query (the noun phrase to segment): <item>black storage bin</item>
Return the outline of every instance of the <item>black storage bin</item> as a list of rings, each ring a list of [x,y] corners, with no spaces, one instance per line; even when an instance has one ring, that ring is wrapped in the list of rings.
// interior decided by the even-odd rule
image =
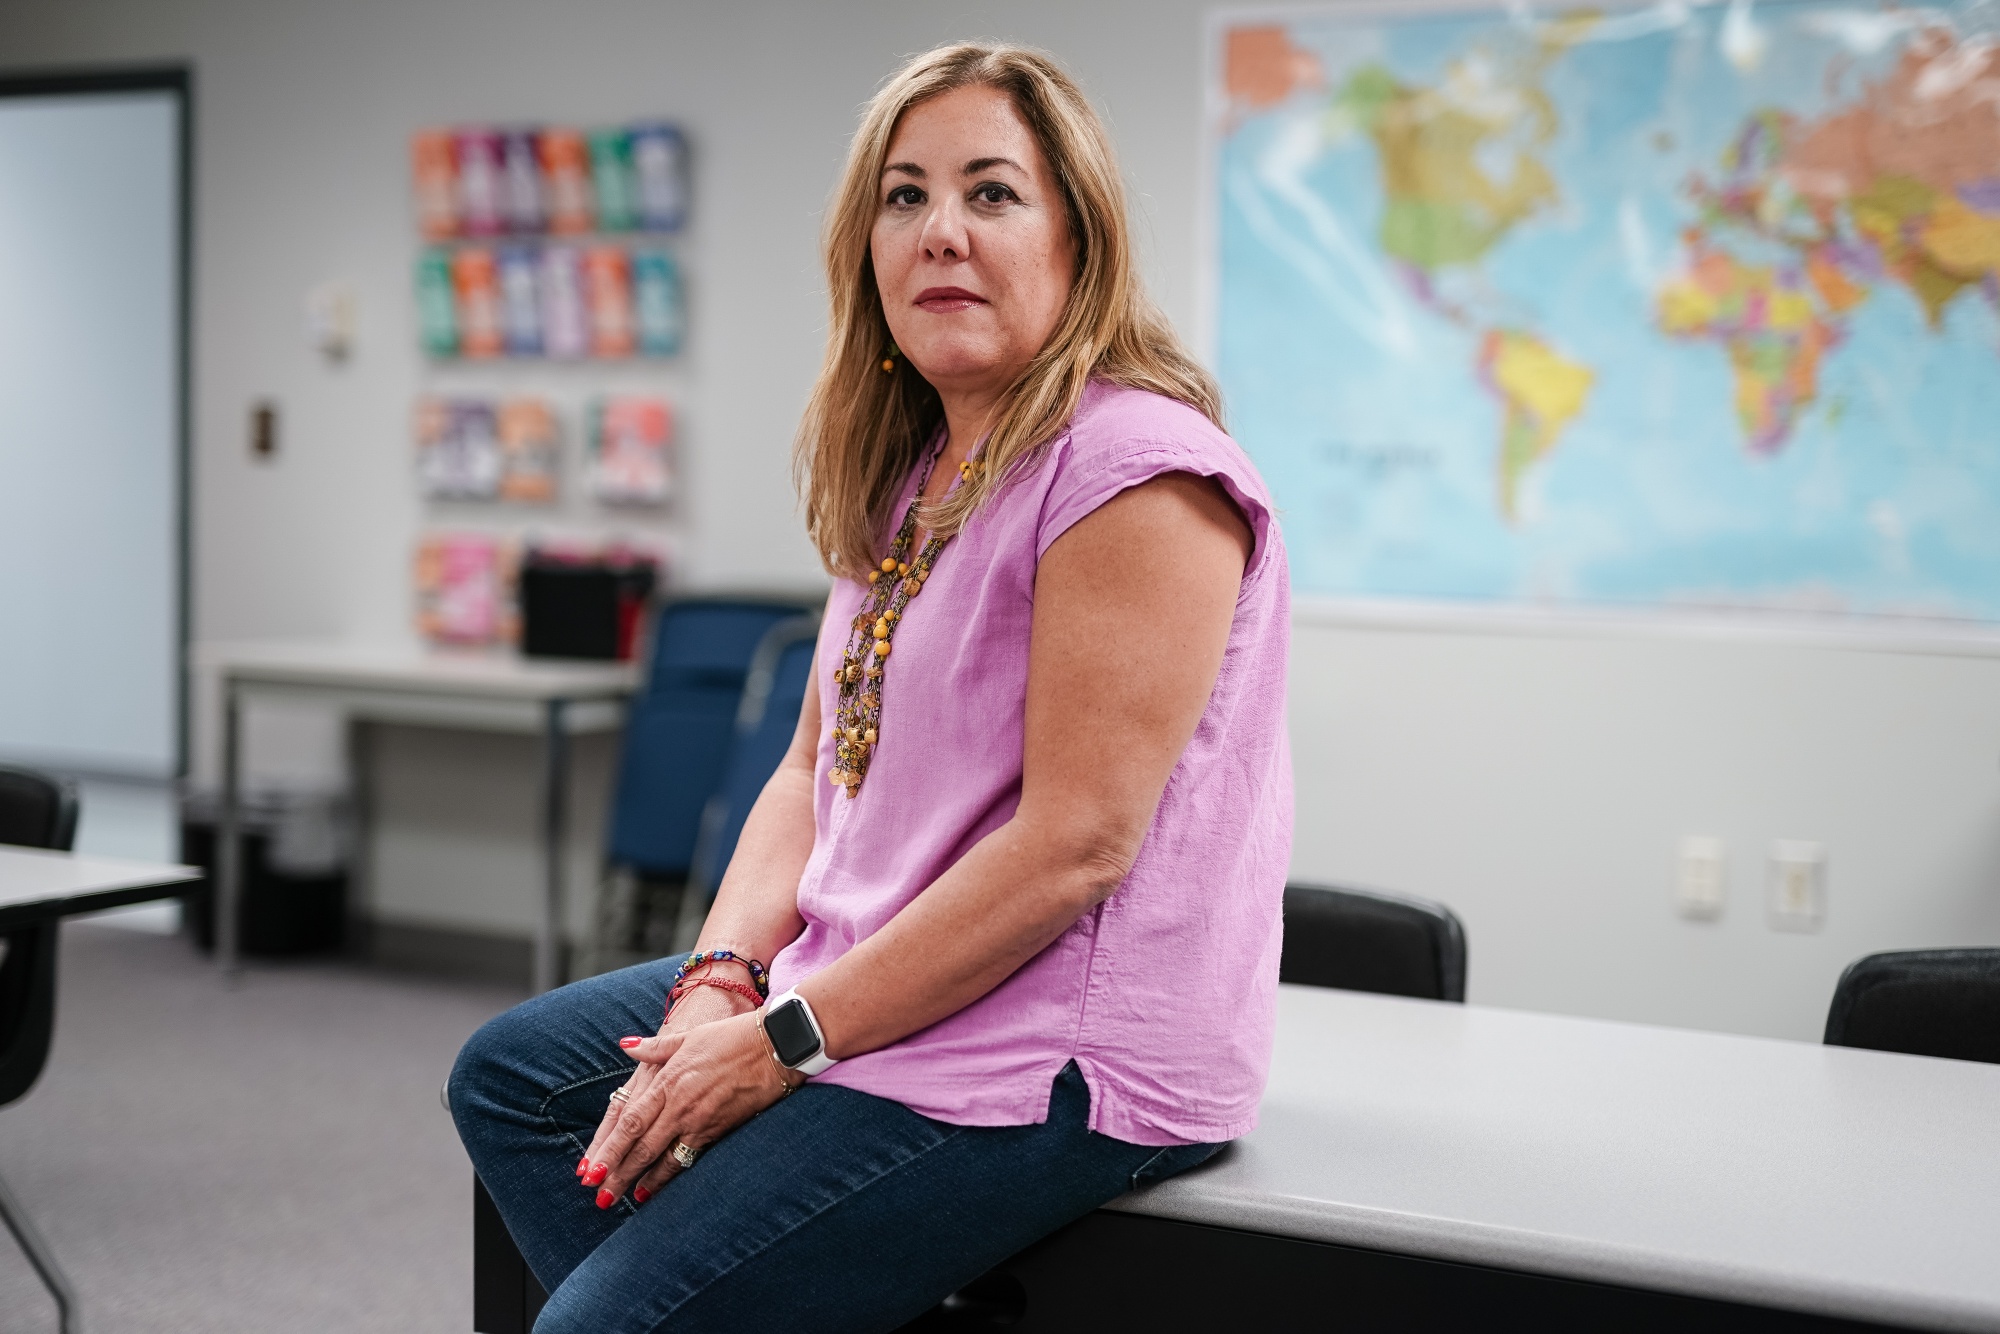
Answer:
[[[255,812],[246,821],[241,840],[242,891],[239,902],[238,943],[244,954],[297,955],[338,951],[346,941],[347,872],[338,865],[317,873],[283,869],[273,865],[273,846],[277,836],[264,812]],[[183,813],[180,860],[208,871],[208,879],[183,899],[183,920],[203,952],[214,949],[213,895],[216,882],[216,821],[213,811],[194,804]]]
[[[573,561],[532,551],[521,568],[519,593],[522,619],[522,652],[529,657],[622,660],[631,658],[639,619],[656,583],[656,568],[649,562]]]

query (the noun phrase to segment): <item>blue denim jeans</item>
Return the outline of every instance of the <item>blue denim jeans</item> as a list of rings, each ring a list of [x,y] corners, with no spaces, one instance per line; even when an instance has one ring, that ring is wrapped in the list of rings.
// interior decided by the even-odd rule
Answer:
[[[676,957],[581,981],[529,1001],[487,1023],[465,1045],[449,1080],[449,1100],[464,1145],[529,1265],[550,1296],[536,1334],[639,1334],[643,1331],[888,1331],[915,1317],[1011,1254],[1136,1185],[1175,1174],[1212,1156],[1218,1146],[1141,1147],[1088,1130],[1088,1090],[1074,1063],[1055,1079],[1044,1125],[969,1128],[927,1118],[893,1101],[838,1087],[811,1083],[732,1132],[641,1207],[624,1200],[601,1212],[573,1172],[603,1115],[609,1095],[633,1069],[616,1040],[655,1031]]]

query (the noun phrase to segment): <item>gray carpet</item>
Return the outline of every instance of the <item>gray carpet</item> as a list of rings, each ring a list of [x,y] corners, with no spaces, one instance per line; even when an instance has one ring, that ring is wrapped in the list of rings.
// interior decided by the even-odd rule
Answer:
[[[458,1045],[486,1018],[520,997],[495,988],[424,982],[337,964],[254,965],[240,989],[226,990],[185,940],[90,924],[65,927],[55,1049],[40,1085],[0,1114],[0,1170],[27,1205],[80,1292],[87,1334],[270,1334],[274,1331],[467,1334],[471,1327],[470,1170],[437,1093]],[[54,1309],[4,1229],[0,1229],[0,1332],[38,1334],[56,1330]]]

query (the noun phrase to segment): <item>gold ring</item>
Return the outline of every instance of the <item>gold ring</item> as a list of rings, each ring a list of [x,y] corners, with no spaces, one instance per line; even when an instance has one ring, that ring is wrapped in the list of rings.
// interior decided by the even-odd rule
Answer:
[[[694,1164],[700,1153],[686,1142],[682,1141],[676,1143],[671,1151],[671,1155],[682,1168],[689,1168]]]
[[[629,1102],[631,1096],[625,1088],[620,1088],[611,1092],[610,1101],[622,1104]]]

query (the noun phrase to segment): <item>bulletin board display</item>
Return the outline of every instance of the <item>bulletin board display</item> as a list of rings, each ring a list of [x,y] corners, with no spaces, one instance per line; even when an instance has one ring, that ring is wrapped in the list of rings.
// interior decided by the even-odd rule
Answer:
[[[548,358],[564,360],[669,357],[680,351],[685,334],[685,296],[679,263],[668,241],[686,227],[690,196],[686,137],[675,125],[646,123],[605,129],[464,127],[420,131],[411,140],[411,157],[418,224],[426,242],[414,271],[420,336],[425,354],[437,359]]]
[[[1465,607],[1832,620],[1877,634],[1953,627],[1985,637],[2000,614],[2000,46],[1968,3],[1909,8],[1782,0],[1773,3],[1562,10],[1520,6],[1429,13],[1357,7],[1218,15],[1209,50],[1211,344],[1236,435],[1258,462],[1283,507],[1297,590],[1326,600]]]
[[[519,638],[518,588],[524,568],[554,565],[602,565],[629,572],[650,588],[671,568],[676,437],[687,380],[688,311],[681,253],[692,213],[688,142],[680,127],[655,119],[611,128],[467,126],[419,130],[409,147],[419,247],[414,272],[418,333],[432,380],[412,409],[413,480],[427,513],[412,561],[414,615],[420,633],[435,642],[463,645],[506,644]]]

